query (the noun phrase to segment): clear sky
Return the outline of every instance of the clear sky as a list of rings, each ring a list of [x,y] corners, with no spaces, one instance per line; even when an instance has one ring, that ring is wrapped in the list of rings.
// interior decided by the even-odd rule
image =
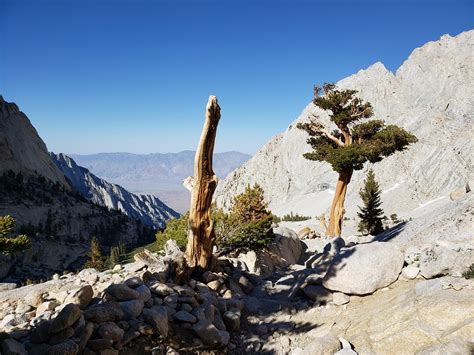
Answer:
[[[0,92],[6,100],[15,102],[27,114],[51,151],[68,153],[129,152],[139,153],[172,152],[195,148],[201,130],[208,94],[217,95],[222,109],[222,117],[218,133],[216,151],[236,150],[253,154],[272,136],[285,129],[298,115],[311,98],[313,84],[338,80],[381,60],[389,70],[396,70],[413,49],[446,33],[454,35],[474,27],[474,1],[453,0],[305,1],[244,1],[220,0],[216,1],[74,0],[53,1],[41,0],[0,0]]]

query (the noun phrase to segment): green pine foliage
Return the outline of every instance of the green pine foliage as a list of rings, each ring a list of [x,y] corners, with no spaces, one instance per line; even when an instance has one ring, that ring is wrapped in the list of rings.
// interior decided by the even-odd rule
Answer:
[[[299,215],[298,213],[294,214],[293,212],[290,212],[290,214],[286,214],[282,217],[281,218],[274,216],[273,221],[278,222],[288,222],[286,221],[292,222],[305,221],[311,219],[311,217],[309,216]]]
[[[375,163],[396,152],[404,150],[408,145],[417,141],[416,137],[402,128],[395,125],[385,125],[384,121],[380,120],[361,121],[373,117],[373,108],[369,102],[365,102],[356,96],[357,90],[338,90],[334,84],[324,84],[322,88],[316,87],[315,93],[314,104],[321,109],[329,111],[330,120],[335,124],[336,129],[330,132],[320,123],[316,119],[306,123],[300,123],[297,127],[306,131],[309,135],[307,142],[313,148],[312,152],[304,154],[305,159],[328,162],[337,173],[362,169],[366,162]]]
[[[31,242],[26,235],[19,235],[14,237],[10,236],[13,232],[15,228],[15,220],[12,216],[9,215],[5,216],[0,216],[0,253],[6,254],[10,254],[18,251],[22,251],[29,248],[31,246]]]
[[[383,227],[384,213],[381,207],[381,200],[380,196],[381,192],[379,185],[375,179],[375,175],[372,169],[370,169],[364,182],[364,187],[360,190],[359,194],[363,202],[363,206],[358,208],[361,210],[358,213],[360,220],[358,227],[359,232],[366,234],[376,235],[380,233],[385,229]]]
[[[250,248],[255,249],[261,248],[267,245],[273,240],[272,221],[274,216],[268,210],[263,195],[263,190],[260,186],[256,185],[252,187],[249,185],[243,193],[235,197],[231,210],[228,214],[214,204],[212,205],[212,217],[216,238],[215,243],[219,249],[230,249],[234,250]],[[188,228],[189,212],[179,218],[168,221],[166,229],[156,233],[156,242],[151,249],[158,251],[163,249],[167,241],[171,239],[176,240],[178,245],[183,252],[186,249]]]
[[[243,193],[235,197],[233,203],[231,210],[225,221],[227,233],[221,234],[217,234],[217,239],[216,243],[218,247],[223,248],[229,247],[233,249],[258,249],[266,246],[273,241],[274,237],[272,227],[273,217],[272,213],[268,210],[268,205],[264,199],[264,190],[256,183],[252,188],[249,184]]]
[[[163,250],[165,245],[167,241],[172,239],[176,241],[179,248],[183,251],[186,249],[187,241],[188,224],[189,216],[189,212],[188,212],[179,218],[172,219],[167,222],[166,229],[156,232],[156,250]]]
[[[91,241],[90,251],[88,252],[89,260],[85,265],[86,268],[93,268],[99,271],[101,271],[105,270],[107,264],[105,259],[102,254],[99,242],[97,238],[93,237]]]

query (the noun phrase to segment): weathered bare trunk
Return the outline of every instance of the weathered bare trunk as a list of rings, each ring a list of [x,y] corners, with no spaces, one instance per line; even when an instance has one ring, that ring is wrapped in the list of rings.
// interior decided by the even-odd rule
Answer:
[[[215,235],[211,215],[211,206],[213,194],[217,185],[217,176],[213,173],[212,162],[214,145],[217,128],[220,117],[220,109],[216,96],[210,96],[207,104],[205,122],[195,156],[194,171],[194,176],[190,209],[189,214],[189,226],[187,247],[185,255],[188,267],[192,269],[198,268],[205,269],[209,267],[212,257],[212,248]]]
[[[338,180],[336,186],[335,194],[333,200],[330,212],[329,221],[329,225],[327,229],[327,235],[332,237],[335,236],[340,236],[341,234],[342,223],[345,211],[344,208],[344,203],[348,185],[351,179],[353,171],[349,170],[350,171],[340,172]]]

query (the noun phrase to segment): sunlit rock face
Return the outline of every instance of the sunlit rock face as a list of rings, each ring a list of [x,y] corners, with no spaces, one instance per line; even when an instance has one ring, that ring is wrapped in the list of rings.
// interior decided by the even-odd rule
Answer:
[[[415,50],[395,73],[388,71],[382,63],[377,63],[337,83],[340,88],[358,89],[360,97],[372,103],[375,113],[374,118],[384,119],[387,124],[397,124],[415,134],[420,141],[408,149],[354,174],[349,188],[346,206],[346,216],[352,219],[356,214],[359,198],[358,193],[368,168],[372,166],[383,191],[383,207],[387,215],[394,213],[403,216],[422,209],[435,200],[448,199],[451,192],[473,180],[473,138],[472,121],[474,117],[474,62],[472,58],[474,47],[474,31],[468,31],[453,37],[446,35]],[[259,183],[265,191],[265,196],[273,212],[281,216],[292,211],[306,215],[315,216],[327,211],[331,201],[337,176],[328,164],[305,160],[301,154],[312,150],[306,142],[307,134],[296,128],[296,123],[306,120],[310,112],[317,114],[322,122],[330,126],[327,114],[310,103],[302,113],[285,131],[271,139],[253,158],[232,173],[217,187],[216,200],[220,206],[229,207],[234,196],[243,191],[247,184]]]

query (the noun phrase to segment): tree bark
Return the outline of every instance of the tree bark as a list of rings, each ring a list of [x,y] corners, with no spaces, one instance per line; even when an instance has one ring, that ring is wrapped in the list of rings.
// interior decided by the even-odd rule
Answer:
[[[188,267],[192,269],[198,268],[203,269],[207,269],[211,263],[212,257],[212,248],[215,235],[211,214],[212,197],[217,185],[217,177],[213,171],[212,162],[214,146],[218,123],[220,119],[220,109],[216,96],[210,96],[207,104],[205,122],[195,156],[194,169],[194,177],[189,217],[188,241],[185,256]]]
[[[348,185],[350,181],[353,171],[351,170],[340,172],[336,187],[335,193],[331,207],[329,221],[329,225],[327,229],[327,235],[333,237],[341,235],[342,223],[345,211],[344,207],[344,203]]]

